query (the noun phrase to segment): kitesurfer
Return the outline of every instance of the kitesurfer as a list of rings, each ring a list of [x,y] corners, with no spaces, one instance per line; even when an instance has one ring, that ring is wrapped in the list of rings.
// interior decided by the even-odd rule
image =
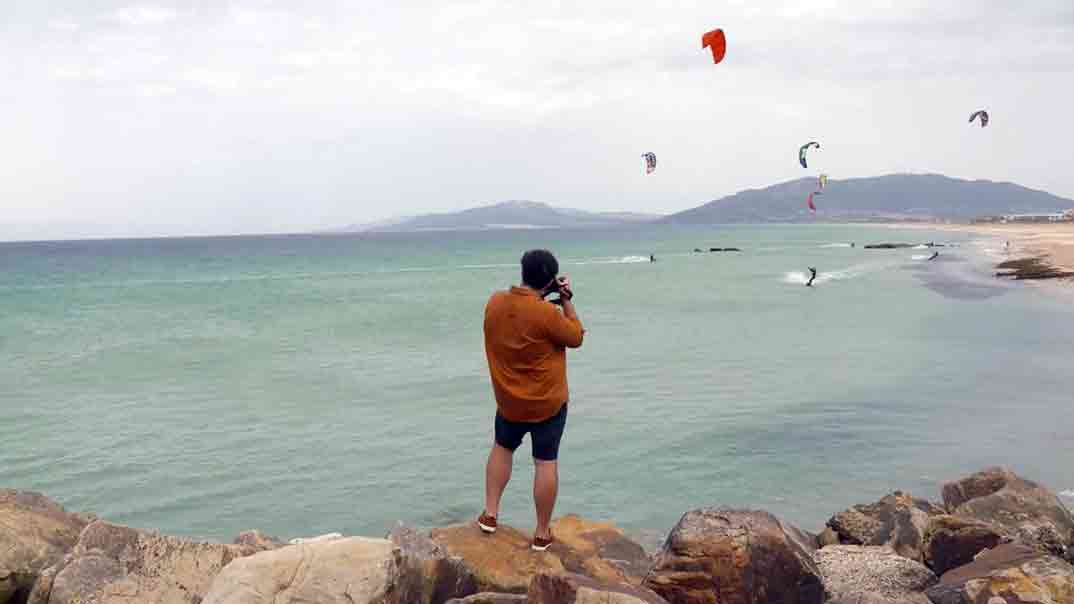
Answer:
[[[939,256],[939,252],[935,252],[927,259],[930,261],[934,260]]]
[[[807,268],[811,274],[810,278],[806,284],[807,287],[811,287],[817,275],[816,269],[812,267]]]
[[[655,262],[655,255],[650,255],[650,263]]]

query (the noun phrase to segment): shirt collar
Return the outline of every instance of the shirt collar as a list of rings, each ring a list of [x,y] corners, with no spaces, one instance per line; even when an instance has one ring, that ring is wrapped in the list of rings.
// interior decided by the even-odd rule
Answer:
[[[540,297],[538,292],[529,287],[513,286],[509,290],[512,294],[519,295],[529,296],[536,297]]]

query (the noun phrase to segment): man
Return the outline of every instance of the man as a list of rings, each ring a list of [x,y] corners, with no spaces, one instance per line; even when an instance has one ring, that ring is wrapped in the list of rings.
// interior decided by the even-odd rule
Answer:
[[[569,395],[566,377],[566,348],[578,348],[582,345],[584,331],[573,304],[570,283],[566,277],[558,278],[558,262],[548,250],[530,250],[521,259],[522,285],[492,294],[485,311],[484,330],[486,352],[497,409],[495,420],[495,441],[487,461],[485,509],[478,519],[479,528],[488,533],[495,533],[501,497],[511,475],[513,455],[527,433],[530,437],[535,467],[534,493],[537,521],[532,547],[536,551],[545,551],[554,542],[549,527],[558,490],[558,451],[566,420]],[[543,299],[551,294],[559,294],[559,299],[549,302]]]
[[[811,275],[808,281],[805,285],[808,287],[812,287],[812,285],[817,275],[816,269],[812,267],[808,267],[809,272],[810,271]]]

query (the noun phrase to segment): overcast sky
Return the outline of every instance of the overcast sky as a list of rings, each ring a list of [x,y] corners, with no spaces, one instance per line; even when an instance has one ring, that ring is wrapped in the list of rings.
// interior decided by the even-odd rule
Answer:
[[[811,138],[822,142],[815,165],[837,178],[907,171],[1009,181],[1074,198],[1074,3],[1069,0],[1014,1],[860,0],[663,2],[656,0],[514,1],[257,1],[158,3],[4,0],[0,4],[0,239],[299,231],[366,222],[402,214],[452,210],[510,199],[527,199],[586,209],[668,212],[692,207],[716,197],[805,175],[796,162],[797,147]],[[728,57],[718,66],[700,46],[700,34],[718,26],[728,34]],[[971,110],[987,107],[993,118],[987,130],[966,124]],[[660,169],[646,178],[640,154],[655,151]]]

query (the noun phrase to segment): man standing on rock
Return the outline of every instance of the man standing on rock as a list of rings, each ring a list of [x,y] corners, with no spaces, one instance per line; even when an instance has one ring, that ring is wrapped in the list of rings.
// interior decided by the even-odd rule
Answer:
[[[500,500],[512,473],[513,452],[518,448],[526,434],[530,435],[535,468],[534,493],[537,521],[532,547],[536,551],[545,551],[554,542],[549,527],[558,491],[558,449],[566,423],[569,394],[566,376],[566,349],[582,346],[584,330],[573,305],[570,283],[566,277],[558,277],[558,262],[548,250],[530,250],[521,259],[522,285],[494,293],[486,306],[484,325],[485,347],[497,410],[494,423],[495,439],[486,467],[486,506],[478,521],[479,528],[487,533],[495,533]],[[558,298],[548,302],[545,297],[558,293]]]

